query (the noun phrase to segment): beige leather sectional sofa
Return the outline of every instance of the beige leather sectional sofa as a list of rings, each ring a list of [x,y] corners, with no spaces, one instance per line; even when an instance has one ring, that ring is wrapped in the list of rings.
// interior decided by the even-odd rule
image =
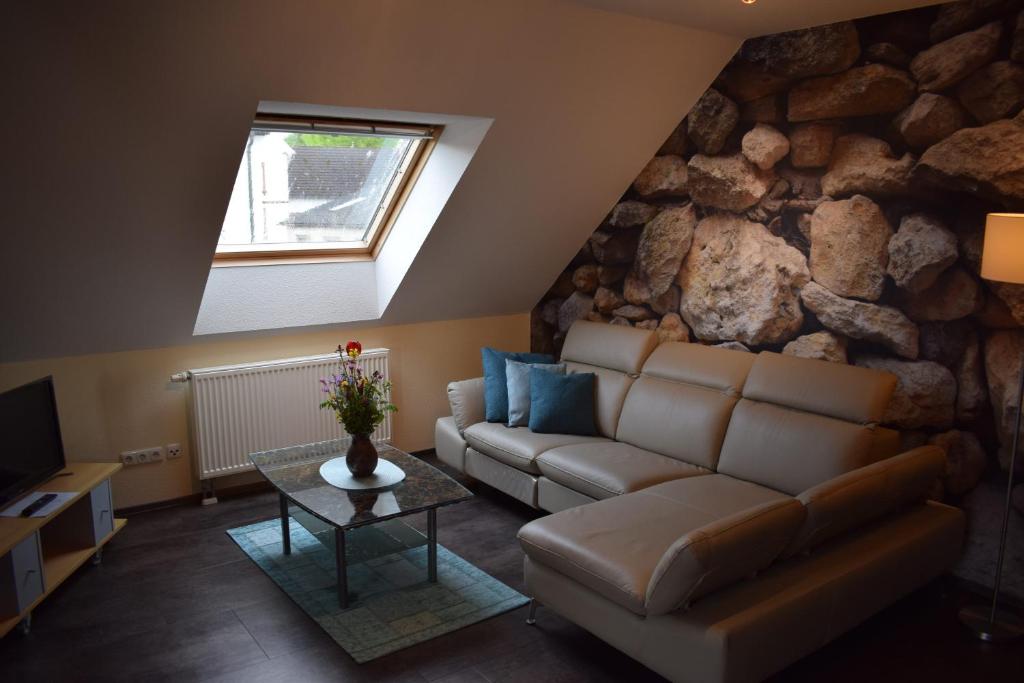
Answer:
[[[454,416],[437,421],[436,444],[439,459],[530,505],[555,513],[525,525],[518,535],[525,553],[525,578],[530,596],[673,681],[759,681],[816,649],[949,568],[960,554],[964,517],[958,509],[925,500],[927,492],[946,464],[941,450],[925,447],[898,454],[898,434],[877,426],[896,383],[887,373],[770,353],[751,354],[686,343],[657,344],[656,335],[643,330],[580,321],[569,330],[561,357],[571,371],[597,373],[596,418],[600,437],[542,434],[483,421],[483,381],[452,382],[448,390]]]

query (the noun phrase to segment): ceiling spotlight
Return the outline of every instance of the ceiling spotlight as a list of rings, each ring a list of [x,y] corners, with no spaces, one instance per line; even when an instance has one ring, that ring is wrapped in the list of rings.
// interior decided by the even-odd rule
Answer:
[[[747,5],[751,5],[755,3],[758,0],[741,0],[742,3]]]

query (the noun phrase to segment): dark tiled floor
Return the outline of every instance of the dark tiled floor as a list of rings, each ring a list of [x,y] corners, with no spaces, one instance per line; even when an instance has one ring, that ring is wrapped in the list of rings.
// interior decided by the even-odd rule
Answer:
[[[449,683],[484,681],[651,681],[661,679],[582,630],[542,608],[536,629],[525,626],[523,608],[361,666],[356,664],[302,612],[234,545],[224,530],[275,516],[278,502],[273,494],[259,494],[206,507],[175,508],[137,515],[108,548],[102,566],[83,568],[37,610],[29,637],[12,634],[0,641],[0,681],[232,681],[258,683],[265,681],[429,681]],[[946,582],[938,582],[916,593],[778,676],[776,681],[909,681],[1020,680],[1024,667],[1024,643],[999,648],[972,641],[955,621],[956,608],[969,596]],[[485,486],[475,486],[476,499],[438,512],[440,543],[521,591],[521,553],[514,539],[517,528],[538,514]]]

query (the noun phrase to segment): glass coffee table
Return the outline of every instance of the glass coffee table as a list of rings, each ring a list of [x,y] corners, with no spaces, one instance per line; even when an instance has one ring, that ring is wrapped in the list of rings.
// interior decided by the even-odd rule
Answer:
[[[339,605],[345,609],[349,604],[347,565],[352,555],[362,560],[425,544],[427,548],[427,577],[430,582],[437,582],[437,508],[468,500],[473,494],[451,477],[419,459],[386,444],[376,444],[380,458],[391,462],[405,472],[405,479],[391,488],[355,491],[342,489],[327,483],[320,473],[321,464],[331,459],[344,456],[350,440],[344,439],[284,448],[252,454],[250,458],[257,469],[279,492],[283,553],[291,554],[290,519],[294,519],[322,543],[334,551]],[[427,515],[427,531],[425,535],[401,521],[401,517],[425,511]],[[373,542],[358,547],[359,536],[373,524]]]

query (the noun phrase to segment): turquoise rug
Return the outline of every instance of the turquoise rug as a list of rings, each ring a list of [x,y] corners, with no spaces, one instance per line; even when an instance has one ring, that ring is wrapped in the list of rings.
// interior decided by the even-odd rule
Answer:
[[[282,553],[280,519],[274,519],[230,530],[226,532],[259,567],[360,664],[478,622],[526,604],[529,599],[441,546],[437,548],[438,583],[427,582],[426,546],[410,547],[420,535],[399,522],[358,528],[347,533],[348,573],[351,606],[343,611],[338,605],[332,536],[321,541],[293,519],[290,528],[292,555]]]

